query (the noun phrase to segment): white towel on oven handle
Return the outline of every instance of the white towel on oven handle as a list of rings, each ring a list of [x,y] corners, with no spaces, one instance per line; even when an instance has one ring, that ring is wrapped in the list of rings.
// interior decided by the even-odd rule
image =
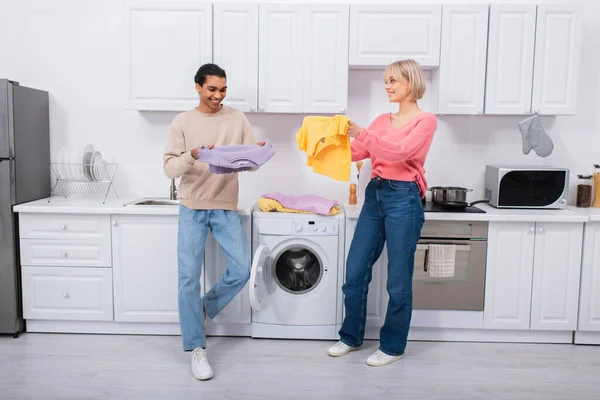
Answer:
[[[454,277],[456,260],[456,245],[448,244],[428,244],[427,265],[427,272],[428,276],[436,278],[449,278]]]

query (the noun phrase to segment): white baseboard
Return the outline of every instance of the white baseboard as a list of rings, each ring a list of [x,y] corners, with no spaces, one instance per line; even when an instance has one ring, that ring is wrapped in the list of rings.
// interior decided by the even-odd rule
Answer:
[[[600,345],[600,331],[596,332],[590,331],[576,331],[575,334],[575,341],[574,339],[575,344],[590,345]]]
[[[569,344],[573,343],[573,331],[523,331],[501,330],[465,329],[435,328],[427,328],[411,327],[408,338],[409,341],[426,341],[471,342],[489,342],[512,343],[556,343]],[[379,340],[379,328],[367,328],[365,338],[372,340]]]
[[[413,341],[446,341],[469,342],[542,343],[573,343],[573,331],[524,331],[469,329],[433,328],[411,327],[408,340]],[[112,322],[75,321],[27,320],[27,332],[50,333],[69,333],[141,335],[180,335],[180,329],[179,324],[167,323],[134,323]],[[338,340],[339,325],[317,326],[291,326],[260,324],[210,324],[206,327],[208,336],[240,336],[260,338]],[[578,331],[575,336],[575,344],[600,344],[600,332],[586,332]],[[365,339],[379,340],[379,328],[367,328]]]
[[[120,322],[110,321],[106,322],[88,321],[65,321],[43,320],[26,320],[26,332],[49,333],[73,333],[106,334],[141,335],[180,335],[180,327],[178,323],[142,323]],[[215,324],[208,322],[206,328],[206,332],[207,336],[251,336],[252,328],[250,324]]]

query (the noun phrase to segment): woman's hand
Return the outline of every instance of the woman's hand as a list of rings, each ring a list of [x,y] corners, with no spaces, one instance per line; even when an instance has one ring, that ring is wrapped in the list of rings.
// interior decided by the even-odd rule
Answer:
[[[260,141],[262,142],[257,142],[256,144],[261,147],[263,147],[265,145],[265,141]]]
[[[348,122],[349,126],[347,133],[348,136],[354,138],[356,138],[359,134],[362,128],[351,120]]]

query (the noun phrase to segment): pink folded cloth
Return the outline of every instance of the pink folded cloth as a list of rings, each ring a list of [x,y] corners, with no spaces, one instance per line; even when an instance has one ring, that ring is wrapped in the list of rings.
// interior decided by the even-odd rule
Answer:
[[[334,206],[339,205],[337,201],[324,198],[314,195],[303,195],[299,196],[287,195],[277,192],[266,194],[262,197],[278,201],[283,207],[296,210],[305,211],[328,216],[331,210]]]

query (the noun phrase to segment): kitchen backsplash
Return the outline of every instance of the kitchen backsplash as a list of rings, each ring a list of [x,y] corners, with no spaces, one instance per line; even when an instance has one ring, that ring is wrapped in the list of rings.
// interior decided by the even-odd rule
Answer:
[[[27,2],[8,2],[8,15],[16,15],[0,25],[0,46],[4,55],[0,64],[0,75],[36,87],[47,90],[51,93],[51,148],[53,161],[62,145],[83,146],[89,143],[103,149],[119,163],[116,184],[120,196],[169,196],[169,181],[162,172],[162,154],[166,139],[168,126],[175,114],[171,112],[140,112],[124,110],[123,101],[124,72],[121,27],[121,1],[87,2],[64,0],[50,4],[42,0],[32,0]],[[426,176],[430,185],[455,185],[475,189],[469,196],[470,202],[483,197],[484,165],[496,163],[563,166],[572,169],[570,203],[574,203],[576,174],[591,173],[593,163],[600,163],[600,124],[598,120],[600,71],[600,55],[596,50],[600,45],[600,6],[592,0],[585,0],[585,10],[578,115],[571,117],[545,117],[541,120],[555,144],[554,153],[546,159],[539,158],[533,152],[526,156],[521,151],[521,135],[516,125],[524,116],[439,116],[439,125],[426,165]],[[240,174],[241,197],[257,197],[268,191],[279,191],[294,194],[313,193],[344,201],[348,198],[349,186],[315,174],[305,164],[305,157],[296,146],[295,135],[302,122],[303,115],[248,114],[258,140],[269,138],[278,151],[273,159],[258,172]],[[396,110],[395,105],[388,103],[383,89],[382,70],[351,70],[349,77],[349,100],[347,115],[361,125],[366,125],[380,113]],[[190,70],[190,85],[195,72]]]

